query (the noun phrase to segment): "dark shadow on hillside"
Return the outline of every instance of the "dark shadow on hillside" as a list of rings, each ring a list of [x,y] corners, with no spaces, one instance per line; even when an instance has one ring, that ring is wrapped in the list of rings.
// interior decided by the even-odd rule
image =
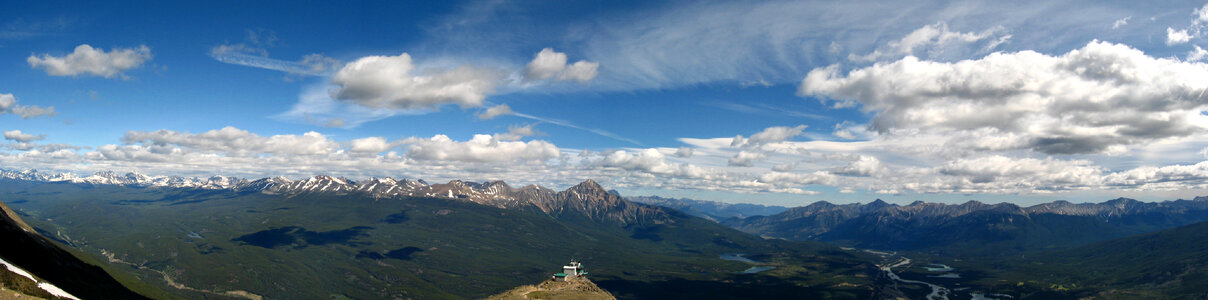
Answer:
[[[351,246],[366,245],[371,243],[354,241],[355,238],[366,236],[365,232],[373,227],[361,226],[353,227],[345,229],[320,232],[310,231],[298,226],[289,226],[264,230],[234,238],[233,241],[243,244],[272,249],[285,246],[293,246],[298,249],[313,245],[339,244]]]
[[[406,247],[389,251],[385,256],[392,258],[403,260],[410,260],[412,254],[423,251],[424,250],[419,248],[410,246]]]
[[[388,215],[380,221],[383,222],[393,224],[399,224],[404,222],[410,219],[407,215],[407,211],[403,211],[398,213]]]
[[[656,226],[649,226],[647,227],[638,227],[632,228],[633,234],[629,237],[636,239],[648,240],[657,242],[664,240],[658,233],[662,227]]]
[[[425,251],[422,249],[417,247],[410,246],[388,251],[385,254],[374,251],[366,250],[359,251],[355,257],[359,259],[361,258],[376,259],[378,260],[388,258],[392,258],[402,260],[410,260],[412,259],[411,255],[415,253]]]

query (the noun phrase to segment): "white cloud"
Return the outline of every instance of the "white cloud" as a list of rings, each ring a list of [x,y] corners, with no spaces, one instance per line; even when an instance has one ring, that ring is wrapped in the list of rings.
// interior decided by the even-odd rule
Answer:
[[[1194,45],[1194,50],[1190,51],[1186,57],[1186,61],[1193,62],[1202,61],[1208,58],[1208,50],[1206,50],[1197,45]]]
[[[537,140],[525,142],[517,141],[501,141],[489,135],[480,134],[465,142],[455,141],[444,135],[436,135],[431,138],[407,138],[403,143],[408,145],[407,157],[418,160],[428,160],[466,162],[506,162],[519,161],[538,162],[559,157],[561,153],[557,147],[549,142]]]
[[[1208,3],[1203,6],[1195,9],[1192,14],[1193,18],[1191,23],[1188,27],[1181,29],[1177,29],[1170,27],[1167,28],[1167,34],[1166,45],[1170,46],[1183,44],[1189,42],[1190,40],[1202,37],[1208,30]]]
[[[365,138],[355,139],[349,142],[350,144],[349,150],[355,153],[362,153],[377,154],[388,150],[394,146],[384,138],[380,137],[367,137]]]
[[[731,147],[757,147],[767,144],[781,142],[794,137],[802,135],[803,131],[807,128],[806,124],[793,127],[779,126],[767,128],[753,135],[749,138],[745,138],[741,135],[736,136],[731,143]]]
[[[537,123],[522,125],[524,126],[510,125],[507,133],[500,133],[493,135],[497,140],[511,141],[520,140],[526,137],[542,135],[543,133],[534,129]]]
[[[858,158],[850,163],[849,165],[831,170],[830,173],[839,175],[856,176],[872,176],[885,172],[885,167],[877,157],[865,155],[858,155]]]
[[[819,98],[839,106],[860,105],[862,110],[874,113],[870,127],[879,134],[898,135],[933,135],[947,138],[950,143],[968,145],[978,144],[998,150],[1025,149],[1050,154],[1104,153],[1109,150],[1167,138],[1186,136],[1204,131],[1201,112],[1205,107],[1199,96],[1208,86],[1208,82],[1191,80],[1208,76],[1208,65],[1188,63],[1175,59],[1155,58],[1124,45],[1095,41],[1061,56],[1050,56],[1030,51],[991,54],[981,59],[947,63],[920,60],[914,57],[854,70],[843,76],[835,66],[812,70],[802,82],[798,95]]]
[[[1166,45],[1174,45],[1183,44],[1189,42],[1192,37],[1189,33],[1187,29],[1177,30],[1167,27],[1167,36]]]
[[[250,47],[243,44],[225,44],[210,48],[210,56],[216,60],[224,63],[284,72],[294,75],[328,75],[343,65],[340,61],[317,53],[303,56],[299,61],[288,61],[270,58],[266,49]]]
[[[838,177],[823,171],[817,171],[810,173],[793,173],[772,171],[764,174],[759,177],[760,182],[776,184],[799,185],[836,185],[838,181]]]
[[[552,48],[545,48],[537,54],[533,60],[526,65],[525,72],[525,77],[532,80],[536,80],[547,79],[555,76],[566,68],[567,56],[565,53],[554,52]]]
[[[140,144],[138,148],[128,149],[147,149],[170,150],[174,148],[207,152],[215,152],[233,156],[254,156],[262,154],[287,155],[320,155],[333,153],[339,149],[339,144],[323,135],[313,131],[300,135],[277,135],[265,137],[240,129],[228,126],[221,129],[213,130],[198,134],[168,130],[161,130],[152,132],[138,131],[129,131],[122,138],[122,142],[129,144]],[[108,149],[114,151],[120,149],[115,146]]]
[[[666,156],[656,149],[650,148],[646,149],[642,149],[631,152],[622,150],[609,153],[599,162],[603,167],[618,168],[625,170],[643,172],[649,174],[664,175],[687,178],[705,178],[719,176],[716,171],[709,170],[690,164],[670,163],[665,160]]]
[[[139,67],[152,58],[151,49],[144,45],[133,48],[115,48],[108,52],[98,48],[94,48],[87,44],[83,44],[76,47],[72,53],[58,58],[47,53],[40,56],[32,55],[28,57],[27,61],[31,67],[44,69],[49,75],[58,76],[77,76],[83,74],[111,78],[115,77],[126,78],[125,71]]]
[[[989,52],[1008,40],[1013,36],[1004,33],[1005,29],[1001,27],[994,27],[983,31],[979,33],[950,31],[946,22],[939,22],[924,26],[908,34],[899,40],[889,42],[886,46],[878,48],[871,53],[864,55],[850,54],[848,58],[853,61],[868,62],[889,58],[894,59],[909,55],[930,58],[963,58],[969,54]],[[983,41],[982,45],[976,46],[972,44]]]
[[[27,134],[19,130],[3,131],[4,139],[14,141],[25,143],[44,139],[47,136],[43,135],[39,135]]]
[[[507,104],[501,104],[496,106],[488,108],[483,112],[477,115],[478,118],[482,120],[487,120],[492,119],[499,116],[506,115],[510,115],[515,114]]]
[[[687,158],[691,158],[693,154],[693,149],[688,147],[679,147],[674,154],[676,157]]]
[[[760,152],[746,151],[745,150],[739,152],[729,159],[728,164],[730,166],[745,167],[749,167],[753,165],[754,161],[760,160],[766,157],[766,155]]]
[[[418,70],[409,54],[403,53],[396,56],[367,56],[347,64],[334,75],[331,81],[339,87],[331,93],[335,99],[346,100],[365,106],[375,108],[404,109],[435,109],[446,104],[456,104],[462,107],[479,107],[488,95],[493,93],[503,75],[497,70],[464,65],[451,69],[436,69]]]
[[[1159,167],[1147,166],[1140,167],[1122,172],[1115,173],[1105,176],[1104,180],[1107,185],[1126,189],[1147,190],[1175,190],[1193,188],[1204,188],[1208,179],[1208,160],[1191,165],[1172,165]]]
[[[965,180],[969,184],[996,184],[1004,188],[1011,186],[1029,186],[1036,189],[1068,189],[1098,185],[1100,177],[1104,170],[1092,165],[1092,162],[1084,160],[1059,160],[1051,158],[1042,159],[1026,158],[1011,158],[999,155],[995,155],[968,159],[960,159],[952,161],[938,169],[940,174],[956,176]]]
[[[19,104],[15,96],[11,94],[0,94],[0,114],[9,114],[9,113],[21,116],[24,119],[28,119],[41,116],[54,116],[58,113],[55,110],[54,106],[44,107],[29,105],[19,105]]]
[[[582,83],[586,83],[595,78],[598,74],[599,62],[589,62],[580,60],[566,67],[566,69],[561,72],[558,77],[559,80],[573,80]]]
[[[1113,24],[1111,28],[1114,30],[1126,25],[1128,25],[1128,20],[1131,19],[1131,16],[1128,16],[1121,19],[1116,20]]]
[[[555,51],[551,48],[545,48],[537,54],[533,60],[526,65],[524,73],[524,78],[528,80],[544,80],[553,78],[559,80],[574,80],[584,84],[597,76],[599,63],[581,60],[567,66],[567,54]]]

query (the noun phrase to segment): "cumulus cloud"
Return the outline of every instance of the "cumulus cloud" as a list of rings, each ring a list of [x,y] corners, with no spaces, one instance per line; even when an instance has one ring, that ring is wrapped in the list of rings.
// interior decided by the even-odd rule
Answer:
[[[687,158],[691,158],[693,154],[693,149],[688,147],[679,147],[674,154],[676,157]]]
[[[1050,158],[1043,159],[1025,158],[1012,158],[1000,155],[954,160],[939,168],[940,174],[957,176],[973,184],[994,183],[1009,183],[1013,185],[1024,184],[1031,185],[1035,188],[1051,189],[1064,188],[1084,187],[1098,184],[1099,178],[1104,171],[1100,168],[1093,166],[1092,162],[1085,160],[1061,160]]]
[[[499,140],[505,140],[509,141],[514,140],[520,140],[526,137],[539,135],[544,134],[534,129],[537,123],[531,123],[533,124],[522,125],[524,126],[510,125],[507,133],[494,134],[494,137]]]
[[[545,141],[536,140],[527,142],[515,141],[502,141],[490,135],[477,134],[470,140],[462,142],[452,140],[447,135],[436,135],[430,138],[411,138],[404,140],[404,144],[408,145],[407,156],[417,160],[430,160],[464,162],[502,162],[521,161],[538,162],[559,157],[562,153],[555,145]]]
[[[806,124],[793,127],[782,126],[770,127],[765,129],[753,135],[749,138],[745,138],[741,135],[737,135],[731,142],[731,147],[755,147],[767,144],[781,142],[794,137],[802,135],[803,131],[807,128]]]
[[[1190,41],[1192,37],[1187,29],[1178,30],[1168,27],[1167,30],[1167,36],[1166,45],[1175,45],[1182,44],[1186,43]]]
[[[1048,154],[1102,153],[1141,143],[1203,132],[1201,111],[1205,108],[1201,95],[1208,83],[1191,79],[1208,77],[1208,65],[1183,62],[1176,59],[1154,58],[1125,45],[1096,41],[1057,57],[1030,51],[991,54],[983,58],[952,63],[925,61],[913,57],[853,70],[844,76],[836,66],[815,69],[806,76],[799,88],[799,96],[819,98],[840,107],[860,105],[860,109],[874,114],[869,128],[880,134],[895,135],[931,134],[952,137],[951,143],[980,144],[996,150],[1027,149]]]
[[[1195,45],[1193,50],[1188,53],[1185,59],[1190,62],[1204,61],[1208,57],[1208,50],[1206,50],[1197,45]]]
[[[536,55],[535,58],[526,65],[524,73],[524,78],[528,80],[545,80],[549,79],[564,80],[572,80],[582,83],[589,82],[597,76],[598,72],[599,63],[581,60],[569,65],[567,63],[568,59],[565,53],[555,51],[551,48],[545,48]]]
[[[689,178],[704,178],[712,176],[717,176],[716,172],[692,164],[672,163],[666,161],[666,156],[656,149],[650,148],[637,150],[632,152],[623,150],[611,152],[604,157],[600,163],[603,167],[616,168],[631,171],[637,171],[650,174],[665,175]]]
[[[754,161],[762,159],[766,157],[764,153],[749,151],[741,151],[732,157],[728,161],[728,166],[748,167],[752,166]]]
[[[800,185],[836,185],[838,177],[832,174],[822,171],[817,171],[810,173],[794,173],[773,171],[764,174],[759,177],[760,182],[777,184]]]
[[[1167,28],[1167,35],[1166,44],[1169,46],[1177,45],[1186,43],[1193,39],[1202,37],[1204,33],[1208,33],[1208,4],[1194,10],[1192,14],[1193,19],[1191,23],[1188,27],[1181,29],[1177,29],[1170,27]]]
[[[383,152],[393,147],[394,146],[384,138],[380,137],[367,137],[365,138],[355,139],[349,142],[350,145],[349,150],[355,153],[365,153],[374,154]]]
[[[13,114],[21,116],[24,119],[28,119],[41,116],[53,116],[57,114],[55,110],[54,106],[44,107],[29,105],[19,105],[19,104],[15,96],[11,94],[0,94],[0,114]]]
[[[411,57],[407,52],[396,56],[367,56],[347,64],[334,75],[331,82],[339,87],[332,92],[333,98],[353,102],[367,107],[397,109],[434,109],[446,104],[456,104],[462,107],[479,107],[488,95],[494,93],[502,75],[498,70],[477,67],[466,65],[451,69],[434,69],[418,70]]]
[[[1009,40],[1012,36],[1005,33],[1005,29],[1001,26],[988,29],[979,33],[950,31],[946,22],[939,22],[934,24],[927,25],[913,31],[899,40],[893,41],[869,54],[863,55],[850,54],[848,58],[853,61],[868,62],[875,61],[886,58],[898,58],[909,55],[913,56],[935,58],[963,58],[969,54],[989,52]],[[975,45],[980,41],[981,45]]]
[[[510,115],[515,114],[507,104],[499,104],[501,105],[494,106],[487,109],[481,113],[476,116],[481,120],[487,120],[492,119],[499,116],[506,115]]]
[[[872,176],[884,172],[885,167],[878,158],[874,156],[862,155],[857,155],[858,157],[848,165],[843,167],[830,170],[830,173],[849,176]]]
[[[160,130],[151,132],[141,131],[129,131],[120,139],[127,144],[140,144],[142,149],[172,149],[173,147],[210,152],[219,152],[227,155],[238,156],[251,156],[263,154],[288,155],[319,155],[333,153],[340,148],[338,143],[319,133],[311,131],[300,135],[277,135],[266,137],[244,130],[229,126],[221,129],[213,130],[197,134],[167,130]],[[117,151],[116,146],[108,149],[112,151]]]
[[[47,137],[43,134],[39,135],[28,134],[23,132],[19,130],[13,130],[9,131],[4,131],[3,135],[6,140],[21,142],[23,143],[45,139],[43,138]]]
[[[83,74],[111,78],[116,77],[129,78],[123,73],[128,70],[139,67],[152,58],[152,54],[150,48],[144,45],[133,48],[115,48],[107,52],[99,48],[94,48],[86,44],[81,44],[75,48],[73,52],[65,56],[58,57],[45,54],[40,56],[32,55],[27,58],[27,62],[31,67],[44,69],[49,75],[58,76],[77,76]]]
[[[1174,190],[1190,188],[1203,188],[1208,178],[1208,160],[1194,164],[1188,165],[1179,164],[1159,167],[1151,166],[1144,166],[1122,172],[1106,175],[1103,180],[1106,185],[1127,189],[1148,190]]]

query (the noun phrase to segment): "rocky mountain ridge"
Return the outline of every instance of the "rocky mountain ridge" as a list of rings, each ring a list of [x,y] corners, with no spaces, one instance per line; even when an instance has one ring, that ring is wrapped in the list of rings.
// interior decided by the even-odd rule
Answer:
[[[891,204],[878,200],[865,204],[834,204],[822,201],[790,209],[775,215],[723,220],[723,224],[749,233],[771,238],[824,241],[855,247],[895,250],[978,248],[989,254],[1005,251],[1027,251],[1041,249],[1060,249],[1115,238],[1185,225],[1208,220],[1208,197],[1197,197],[1192,200],[1149,202],[1120,198],[1100,203],[1074,203],[1059,201],[1023,207],[1010,203],[988,204],[972,200],[961,204],[946,204],[917,201],[908,205]]]
[[[979,211],[991,211],[1024,215],[1039,214],[1051,214],[1085,216],[1095,216],[1103,218],[1110,218],[1155,211],[1181,211],[1201,209],[1208,209],[1208,197],[1201,196],[1190,200],[1178,200],[1158,202],[1144,202],[1127,198],[1119,198],[1099,203],[1073,203],[1063,200],[1029,206],[1020,206],[1010,203],[988,204],[973,200],[960,204],[948,204],[917,201],[907,205],[890,204],[879,199],[867,204],[857,203],[838,205],[821,200],[805,206],[791,208],[777,215],[789,218],[811,217],[816,215],[835,214],[854,215],[872,213],[881,213],[891,215],[909,217],[931,217],[940,216],[955,217]]]

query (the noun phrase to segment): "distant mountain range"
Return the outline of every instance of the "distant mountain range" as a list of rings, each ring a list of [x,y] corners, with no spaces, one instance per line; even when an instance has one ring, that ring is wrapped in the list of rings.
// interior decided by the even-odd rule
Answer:
[[[655,196],[633,196],[624,198],[629,201],[672,208],[696,216],[717,221],[733,218],[744,218],[754,216],[764,216],[777,214],[789,209],[788,207],[741,203],[729,203],[714,201],[688,199],[684,198],[666,198]]]
[[[148,176],[136,173],[119,174],[107,171],[99,172],[87,177],[79,177],[66,173],[46,175],[33,170],[21,171],[0,170],[0,179],[53,183],[67,183],[97,185],[113,185],[134,187],[183,188],[210,190],[227,190],[239,192],[258,192],[266,194],[295,195],[307,193],[325,193],[337,195],[359,194],[376,198],[427,197],[465,200],[480,204],[507,209],[537,209],[547,214],[556,215],[573,212],[625,224],[664,222],[667,217],[660,213],[661,208],[654,206],[632,205],[616,194],[607,192],[594,181],[589,180],[561,192],[534,185],[514,188],[501,181],[477,183],[454,180],[444,184],[429,184],[422,180],[383,178],[354,181],[346,178],[317,175],[301,180],[292,180],[282,177],[263,178],[253,180],[222,176],[198,178],[167,176]]]
[[[724,224],[746,232],[770,238],[822,241],[859,248],[893,250],[931,250],[943,253],[980,253],[992,255],[1020,251],[1065,248],[1204,221],[1208,221],[1208,197],[1199,197],[1192,200],[1181,200],[1152,203],[1122,198],[1100,203],[1073,203],[1062,201],[1023,207],[1008,203],[989,204],[973,201],[954,205],[923,202],[919,201],[902,206],[878,200],[865,204],[850,204],[838,205],[826,202],[817,202],[806,206],[793,208],[774,215],[722,220]]]

